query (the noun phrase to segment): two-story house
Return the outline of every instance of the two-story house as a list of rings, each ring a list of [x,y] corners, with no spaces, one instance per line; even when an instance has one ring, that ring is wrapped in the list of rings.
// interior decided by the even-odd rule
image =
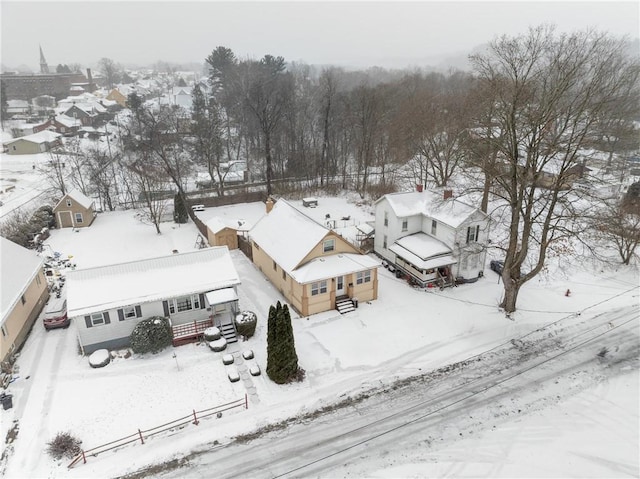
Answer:
[[[407,275],[419,285],[437,284],[443,286],[452,285],[456,282],[467,282],[474,281],[483,274],[490,223],[489,216],[476,208],[452,197],[451,191],[447,190],[444,195],[432,191],[397,193],[384,195],[375,202],[375,228],[374,251],[398,271]]]

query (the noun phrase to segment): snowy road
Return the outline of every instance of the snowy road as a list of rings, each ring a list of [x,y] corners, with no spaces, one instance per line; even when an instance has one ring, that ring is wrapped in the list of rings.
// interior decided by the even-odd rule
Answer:
[[[159,467],[165,470],[163,477],[210,477],[213,471],[220,477],[318,477],[372,476],[410,457],[415,464],[437,457],[438,451],[470,435],[479,434],[535,411],[558,404],[610,377],[626,373],[637,374],[640,347],[638,305],[598,315],[566,318],[466,361],[432,372],[388,390],[371,392],[370,397],[313,418],[292,421],[289,426],[262,435],[252,441],[237,441],[225,446],[205,446],[187,455],[181,468]],[[638,475],[637,460],[606,465],[601,474]],[[487,464],[486,477],[499,476],[508,455],[508,443],[504,456],[492,458]]]

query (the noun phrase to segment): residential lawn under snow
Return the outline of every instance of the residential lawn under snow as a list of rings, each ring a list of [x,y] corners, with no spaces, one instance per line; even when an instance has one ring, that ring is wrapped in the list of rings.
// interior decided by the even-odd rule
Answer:
[[[254,364],[266,371],[266,318],[269,306],[284,299],[238,249],[231,254],[242,283],[239,287],[240,308],[256,312],[259,321],[254,338],[234,344],[221,353],[213,353],[205,343],[169,348],[160,353],[125,358],[123,352],[104,368],[91,369],[87,357],[79,356],[75,327],[46,332],[38,320],[18,360],[19,371],[8,391],[14,395],[14,408],[2,412],[2,436],[19,420],[17,439],[6,450],[5,477],[94,477],[113,476],[140,469],[153,460],[159,462],[205,442],[222,441],[235,434],[330,404],[345,396],[466,358],[548,323],[603,302],[595,311],[638,303],[638,292],[620,294],[638,287],[638,271],[634,267],[595,269],[589,263],[567,269],[556,265],[523,287],[519,300],[519,310],[510,321],[497,307],[503,292],[497,275],[488,269],[478,282],[440,291],[414,289],[385,270],[379,270],[379,298],[343,317],[335,310],[304,318],[291,313],[300,366],[306,370],[305,382],[278,387],[264,375],[251,378],[252,384],[229,382],[222,355],[253,349],[255,360],[236,360],[233,369]],[[100,213],[91,227],[75,231],[71,229],[54,230],[48,242],[52,250],[71,257],[78,269],[194,250],[198,233],[194,225],[161,224],[162,234],[157,236],[153,227],[139,222],[132,211]],[[68,460],[54,461],[45,453],[46,443],[60,431],[68,431],[81,439],[85,450],[212,406],[243,398],[248,394],[249,410],[239,409],[172,433],[170,440],[151,439],[150,444],[131,444],[120,450],[89,458],[87,464],[67,470]],[[590,393],[613,405],[601,422],[587,422],[578,432],[569,421],[559,422],[550,441],[544,430],[535,445],[540,454],[550,454],[549,473],[563,476],[566,471],[560,467],[565,458],[556,448],[557,442],[578,440],[584,435],[607,437],[620,421],[637,420],[638,382],[629,385],[600,388]],[[319,198],[319,208],[302,210],[321,221],[329,214],[339,228],[374,219],[369,209],[345,198]],[[494,443],[503,444],[513,475],[528,475],[526,452],[532,437],[512,434],[507,425],[503,436],[491,431]],[[208,209],[199,215],[205,220],[216,215],[253,223],[260,218],[262,203]],[[581,408],[576,414],[587,414],[584,400],[526,419],[512,427],[526,427],[528,421],[537,424]],[[424,475],[458,475],[443,464],[434,464]],[[397,469],[375,474],[380,477],[415,475],[415,469]],[[464,447],[476,447],[489,436],[479,434]],[[616,459],[603,440],[602,460]],[[470,469],[469,475],[486,475],[479,469]],[[457,448],[450,453],[459,461],[462,454]],[[571,460],[586,466],[578,453]],[[615,399],[620,390],[627,400]],[[137,457],[143,447],[145,460]]]

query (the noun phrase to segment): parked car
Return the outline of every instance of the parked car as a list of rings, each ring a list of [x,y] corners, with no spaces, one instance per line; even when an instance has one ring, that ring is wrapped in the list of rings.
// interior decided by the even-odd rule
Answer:
[[[490,269],[501,275],[503,271],[504,265],[504,261],[502,260],[492,260],[490,263]]]
[[[60,298],[52,297],[45,308],[43,323],[46,330],[58,328],[65,328],[69,326],[70,322],[67,313],[67,303],[65,298]]]

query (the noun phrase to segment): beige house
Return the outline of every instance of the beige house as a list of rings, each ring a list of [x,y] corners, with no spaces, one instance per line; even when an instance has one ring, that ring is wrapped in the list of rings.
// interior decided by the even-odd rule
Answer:
[[[207,239],[210,246],[227,246],[230,250],[238,248],[238,234],[237,229],[229,225],[219,217],[213,217],[205,223],[207,230]]]
[[[14,243],[0,236],[0,308],[1,312],[0,329],[0,361],[6,361],[13,352],[19,349],[24,342],[31,328],[49,298],[47,283],[42,266],[43,260],[33,252]]]
[[[79,191],[76,190],[66,193],[53,209],[53,213],[56,219],[56,224],[58,228],[62,228],[71,227],[76,228],[90,226],[96,215],[94,205],[94,201]]]
[[[127,106],[127,97],[116,88],[113,88],[109,93],[106,98],[108,100],[114,101],[119,105],[124,108],[128,107]]]
[[[380,265],[379,261],[364,254],[335,232],[323,226],[301,212],[281,198],[266,216],[259,221],[249,232],[252,246],[253,261],[272,283],[285,297],[292,307],[305,316],[337,308],[341,313],[351,311],[359,302],[377,299],[378,285],[377,269]]]
[[[11,140],[4,144],[7,149],[7,153],[12,155],[29,154],[36,154],[46,152],[53,148],[53,147],[61,145],[61,135],[57,133],[46,130],[36,133]]]

